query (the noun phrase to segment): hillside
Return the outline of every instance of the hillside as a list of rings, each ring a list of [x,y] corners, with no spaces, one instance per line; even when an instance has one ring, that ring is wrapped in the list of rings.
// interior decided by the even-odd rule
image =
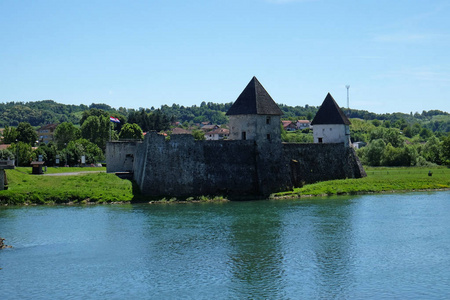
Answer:
[[[58,103],[52,100],[44,100],[32,102],[16,102],[0,103],[0,127],[9,126],[16,126],[21,122],[26,122],[35,127],[53,123],[70,122],[74,124],[79,124],[83,112],[93,108],[103,110],[110,114],[122,116],[125,121],[131,115],[139,111],[134,109],[128,109],[121,107],[117,109],[106,104],[76,105],[69,105]],[[350,118],[354,119],[371,120],[378,120],[390,123],[394,126],[399,128],[417,124],[434,132],[450,133],[450,113],[439,110],[424,111],[421,113],[394,113],[378,114],[362,110],[350,110]],[[149,108],[142,108],[147,114],[158,110],[174,121],[192,123],[197,123],[209,121],[215,124],[226,124],[228,120],[225,114],[228,110],[232,103],[221,104],[209,102],[202,102],[200,106],[194,105],[189,107],[181,106],[177,104],[170,105],[163,105],[157,109],[153,107]],[[307,119],[311,120],[316,114],[318,107],[305,105],[306,106],[291,106],[280,104],[280,107],[284,113],[283,119],[295,120],[300,119]]]

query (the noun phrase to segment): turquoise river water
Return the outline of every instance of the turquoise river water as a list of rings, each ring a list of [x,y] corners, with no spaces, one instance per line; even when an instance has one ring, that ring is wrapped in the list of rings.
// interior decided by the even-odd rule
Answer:
[[[0,207],[0,234],[13,249],[0,250],[0,299],[450,299],[450,191],[439,192],[373,195],[289,200],[186,204],[5,207]]]

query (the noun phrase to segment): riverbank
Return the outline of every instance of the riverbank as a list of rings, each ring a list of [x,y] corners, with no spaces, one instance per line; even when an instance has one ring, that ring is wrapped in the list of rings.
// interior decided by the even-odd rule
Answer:
[[[31,175],[31,168],[19,168],[12,170],[7,170],[8,190],[0,191],[0,205],[63,204],[69,205],[84,204],[127,203],[139,202],[160,203],[184,203],[213,201],[217,202],[226,201],[226,198],[218,196],[214,197],[203,196],[194,198],[181,199],[173,198],[153,199],[140,195],[138,187],[130,180],[122,179],[113,174],[107,174],[104,168],[47,168],[47,174],[53,174],[54,176]],[[380,167],[378,168],[366,168],[367,177],[360,179],[335,180],[306,185],[291,191],[272,194],[270,198],[277,199],[311,197],[317,196],[400,192],[441,190],[450,189],[450,168],[441,167],[431,168],[406,167],[400,168],[392,168]],[[69,173],[73,176],[65,176],[57,173]]]
[[[359,179],[353,179],[335,180],[306,185],[300,188],[296,188],[292,191],[276,193],[270,197],[276,199],[287,198],[297,198],[317,196],[348,195],[379,193],[405,192],[418,191],[445,190],[450,189],[450,168],[442,167],[429,168],[411,167],[365,167],[367,177]]]

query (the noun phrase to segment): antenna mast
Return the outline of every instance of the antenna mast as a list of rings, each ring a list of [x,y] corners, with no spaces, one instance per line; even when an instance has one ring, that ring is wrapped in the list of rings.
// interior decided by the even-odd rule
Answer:
[[[350,115],[349,100],[349,91],[350,85],[347,85],[345,86],[347,90],[347,116],[349,119]]]

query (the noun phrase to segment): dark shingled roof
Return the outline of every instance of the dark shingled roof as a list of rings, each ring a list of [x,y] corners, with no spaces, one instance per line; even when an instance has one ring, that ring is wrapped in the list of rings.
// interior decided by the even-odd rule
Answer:
[[[350,122],[338,105],[333,98],[329,92],[326,97],[316,115],[310,125],[321,124],[341,124],[350,125]]]
[[[227,115],[257,114],[258,115],[283,115],[283,112],[281,110],[257,79],[256,77],[253,77],[249,83],[230,108],[226,114]]]

